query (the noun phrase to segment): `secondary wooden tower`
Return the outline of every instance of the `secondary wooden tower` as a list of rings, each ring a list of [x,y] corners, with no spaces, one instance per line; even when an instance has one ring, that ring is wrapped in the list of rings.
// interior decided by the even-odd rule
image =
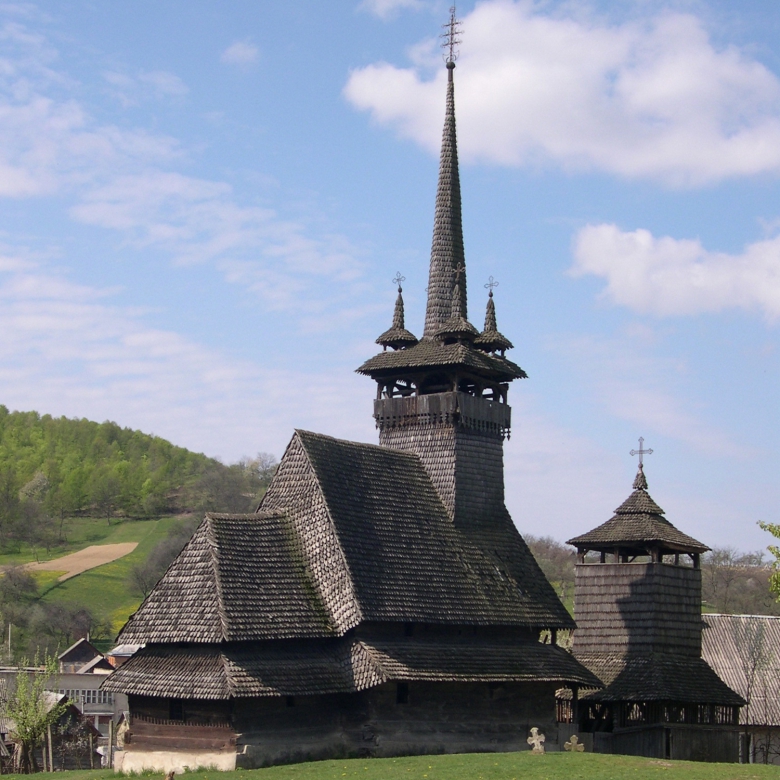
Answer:
[[[733,762],[738,758],[738,711],[743,702],[701,658],[701,579],[700,556],[710,548],[675,528],[649,494],[641,460],[631,494],[608,522],[567,542],[577,547],[578,557],[575,579],[575,618],[577,625],[573,641],[573,654],[602,680],[606,688],[585,695],[578,709],[582,730],[613,735],[599,744],[611,743],[612,752],[660,757]]]

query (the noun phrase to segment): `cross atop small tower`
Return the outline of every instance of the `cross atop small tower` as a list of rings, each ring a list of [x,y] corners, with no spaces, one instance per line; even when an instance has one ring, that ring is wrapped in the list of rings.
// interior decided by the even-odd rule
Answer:
[[[484,284],[484,288],[489,289],[489,297],[493,298],[493,289],[498,286],[499,286],[499,282],[494,280],[494,277],[491,275],[488,282]]]
[[[445,58],[445,62],[449,65],[454,63],[458,56],[458,51],[457,46],[462,42],[459,36],[461,33],[460,21],[456,19],[456,9],[454,5],[450,9],[450,21],[442,26],[446,31],[440,36],[443,40],[442,46],[447,52]]]
[[[647,449],[643,449],[644,438],[639,436],[639,449],[630,451],[630,456],[639,455],[639,464],[640,470],[643,466],[643,455],[648,454],[652,454],[653,450],[649,448]]]
[[[407,279],[398,271],[395,277],[391,281],[398,286],[398,292],[401,293],[402,291],[401,283]]]

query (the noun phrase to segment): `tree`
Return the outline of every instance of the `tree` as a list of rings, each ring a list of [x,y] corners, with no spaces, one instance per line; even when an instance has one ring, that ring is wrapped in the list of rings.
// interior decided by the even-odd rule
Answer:
[[[559,542],[551,537],[537,537],[525,534],[524,538],[537,562],[547,578],[556,589],[561,600],[565,602],[567,598],[573,593],[576,556],[572,548]]]
[[[17,745],[14,755],[15,771],[23,773],[30,773],[38,770],[35,754],[35,749],[42,741],[48,727],[56,722],[66,710],[66,705],[53,703],[47,693],[47,687],[56,688],[57,660],[54,655],[46,655],[42,666],[36,656],[33,666],[38,668],[34,671],[26,671],[27,662],[23,661],[17,675],[15,689],[2,707],[3,713],[13,724],[9,734]]]
[[[772,563],[772,573],[769,584],[770,590],[774,593],[778,600],[780,600],[780,546],[776,545],[769,545],[767,549],[773,555],[775,559]],[[772,534],[775,538],[780,539],[780,524],[776,524],[759,521],[758,524],[762,529]]]

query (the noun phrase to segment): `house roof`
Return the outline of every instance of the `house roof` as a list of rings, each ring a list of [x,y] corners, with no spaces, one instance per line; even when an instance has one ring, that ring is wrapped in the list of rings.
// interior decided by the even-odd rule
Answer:
[[[244,515],[208,514],[186,547],[122,631],[118,641],[132,643],[245,641],[341,635],[362,621],[385,621],[550,627],[570,627],[574,624],[531,556],[507,515],[495,518],[478,533],[464,533],[453,524],[418,456],[413,454],[297,430],[257,514]]]
[[[207,699],[220,699],[263,696],[306,695],[356,692],[390,681],[562,682],[596,687],[600,682],[562,648],[533,642],[470,642],[466,644],[460,639],[429,641],[368,641],[352,638],[283,642],[178,648],[170,646],[145,647],[103,683],[102,689],[131,694]]]
[[[110,672],[114,669],[104,656],[99,655],[78,668],[76,674],[86,674]]]
[[[587,694],[584,698],[596,701],[631,701],[635,702],[648,701],[693,702],[705,704],[740,706],[745,703],[742,697],[730,688],[702,658],[657,653],[642,655],[584,654],[578,653],[577,658],[605,684],[603,689]]]
[[[634,491],[615,511],[615,515],[609,520],[586,534],[570,539],[567,543],[582,548],[595,550],[637,546],[641,547],[658,546],[671,551],[702,553],[710,549],[707,546],[680,531],[663,516],[663,510],[652,498],[647,491],[647,484],[641,464],[634,483]]]
[[[69,647],[58,656],[58,660],[62,663],[74,664],[85,663],[97,657],[103,657],[101,653],[85,638],[81,638]]]
[[[748,705],[743,708],[740,715],[740,724],[780,726],[780,617],[759,615],[703,614],[702,656],[726,683],[748,701]]]

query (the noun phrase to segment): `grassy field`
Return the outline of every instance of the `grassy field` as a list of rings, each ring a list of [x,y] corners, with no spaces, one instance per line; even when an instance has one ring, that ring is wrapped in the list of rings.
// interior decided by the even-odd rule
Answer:
[[[83,517],[65,519],[63,527],[63,542],[53,547],[48,551],[41,547],[33,548],[27,545],[20,545],[18,551],[0,554],[0,566],[17,565],[36,561],[41,562],[51,560],[82,549],[90,545],[115,543],[129,541],[140,541],[136,537],[139,532],[133,528],[153,521],[112,520],[110,525],[105,518]]]
[[[529,752],[519,753],[408,757],[392,759],[360,759],[316,762],[225,773],[208,770],[190,773],[194,780],[341,780],[345,778],[361,778],[365,780],[695,780],[748,780],[780,777],[780,768],[760,765],[710,764],[666,761],[631,757],[588,754],[551,753],[535,756]],[[103,770],[57,773],[64,780],[107,780],[118,776],[112,772]],[[148,773],[154,777],[162,777],[162,773]]]
[[[176,522],[175,518],[169,517],[158,520],[138,521],[126,521],[112,527],[111,531],[98,542],[90,539],[87,544],[104,544],[124,542],[137,542],[139,546],[129,555],[85,572],[62,583],[50,580],[50,588],[43,593],[43,600],[50,602],[75,603],[86,606],[96,614],[110,618],[114,632],[119,630],[127,618],[140,604],[142,597],[128,585],[128,576],[133,565],[144,561],[156,544],[165,538],[171,525]],[[43,571],[38,576],[52,574]]]

